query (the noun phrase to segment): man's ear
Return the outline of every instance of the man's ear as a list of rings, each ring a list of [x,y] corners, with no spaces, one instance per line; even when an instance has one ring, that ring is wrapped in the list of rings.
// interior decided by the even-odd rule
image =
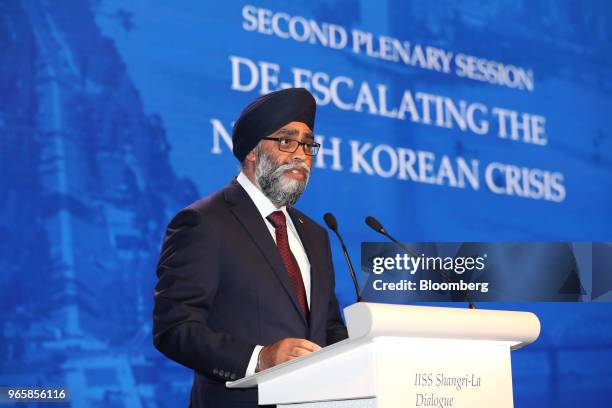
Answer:
[[[255,162],[257,158],[257,154],[256,151],[257,147],[256,147],[253,149],[246,155],[244,160],[247,161],[254,163]]]

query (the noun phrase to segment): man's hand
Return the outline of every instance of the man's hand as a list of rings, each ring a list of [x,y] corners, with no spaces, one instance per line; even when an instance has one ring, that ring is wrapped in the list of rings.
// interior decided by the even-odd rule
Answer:
[[[320,346],[306,339],[292,338],[285,338],[271,345],[265,347],[260,351],[258,363],[256,370],[258,372],[282,363],[299,357],[321,349]]]

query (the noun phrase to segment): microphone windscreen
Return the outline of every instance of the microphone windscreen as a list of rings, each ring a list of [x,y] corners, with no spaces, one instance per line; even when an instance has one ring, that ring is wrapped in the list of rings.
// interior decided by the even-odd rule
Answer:
[[[381,233],[385,230],[384,229],[382,225],[378,220],[371,216],[367,216],[365,220],[366,224],[377,232]]]
[[[337,221],[334,215],[328,212],[323,217],[327,227],[334,231],[337,231]]]

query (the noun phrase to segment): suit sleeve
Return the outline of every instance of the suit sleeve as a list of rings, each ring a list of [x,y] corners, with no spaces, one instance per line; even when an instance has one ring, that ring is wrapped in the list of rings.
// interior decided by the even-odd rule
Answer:
[[[219,256],[220,241],[211,228],[196,210],[186,209],[177,214],[168,226],[157,268],[158,281],[154,293],[153,339],[156,348],[171,359],[204,374],[210,378],[222,381],[242,377],[244,374],[255,345],[235,338],[230,334],[212,330],[207,323],[221,279]]]
[[[327,270],[329,271],[331,280],[327,319],[327,345],[328,345],[338,342],[347,338],[348,336],[347,330],[341,316],[337,299],[335,292],[335,273],[332,260],[331,250],[328,233],[325,230],[325,236],[328,266]]]

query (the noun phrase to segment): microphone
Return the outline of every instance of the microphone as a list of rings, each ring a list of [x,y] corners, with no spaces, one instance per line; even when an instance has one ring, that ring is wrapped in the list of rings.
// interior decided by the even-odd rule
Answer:
[[[382,225],[378,220],[371,216],[367,216],[365,220],[366,224],[371,227],[371,228],[377,232],[387,235],[387,234]]]
[[[361,302],[362,300],[355,272],[347,250],[343,240],[338,230],[338,224],[336,219],[334,215],[328,212],[329,213],[324,214],[324,220],[328,228],[334,232],[338,238],[340,242],[345,258],[349,268],[354,285],[357,298],[357,302]]]
[[[385,236],[389,239],[395,243],[412,256],[417,258],[420,256],[417,254],[401,242],[399,241],[388,233],[377,219],[371,216],[367,216],[365,220],[366,224],[375,231]],[[464,292],[464,297],[470,309],[476,309],[475,305],[472,301],[467,291]],[[436,272],[443,278],[450,283],[452,282],[449,276],[444,272],[436,268],[434,263],[434,271]]]

